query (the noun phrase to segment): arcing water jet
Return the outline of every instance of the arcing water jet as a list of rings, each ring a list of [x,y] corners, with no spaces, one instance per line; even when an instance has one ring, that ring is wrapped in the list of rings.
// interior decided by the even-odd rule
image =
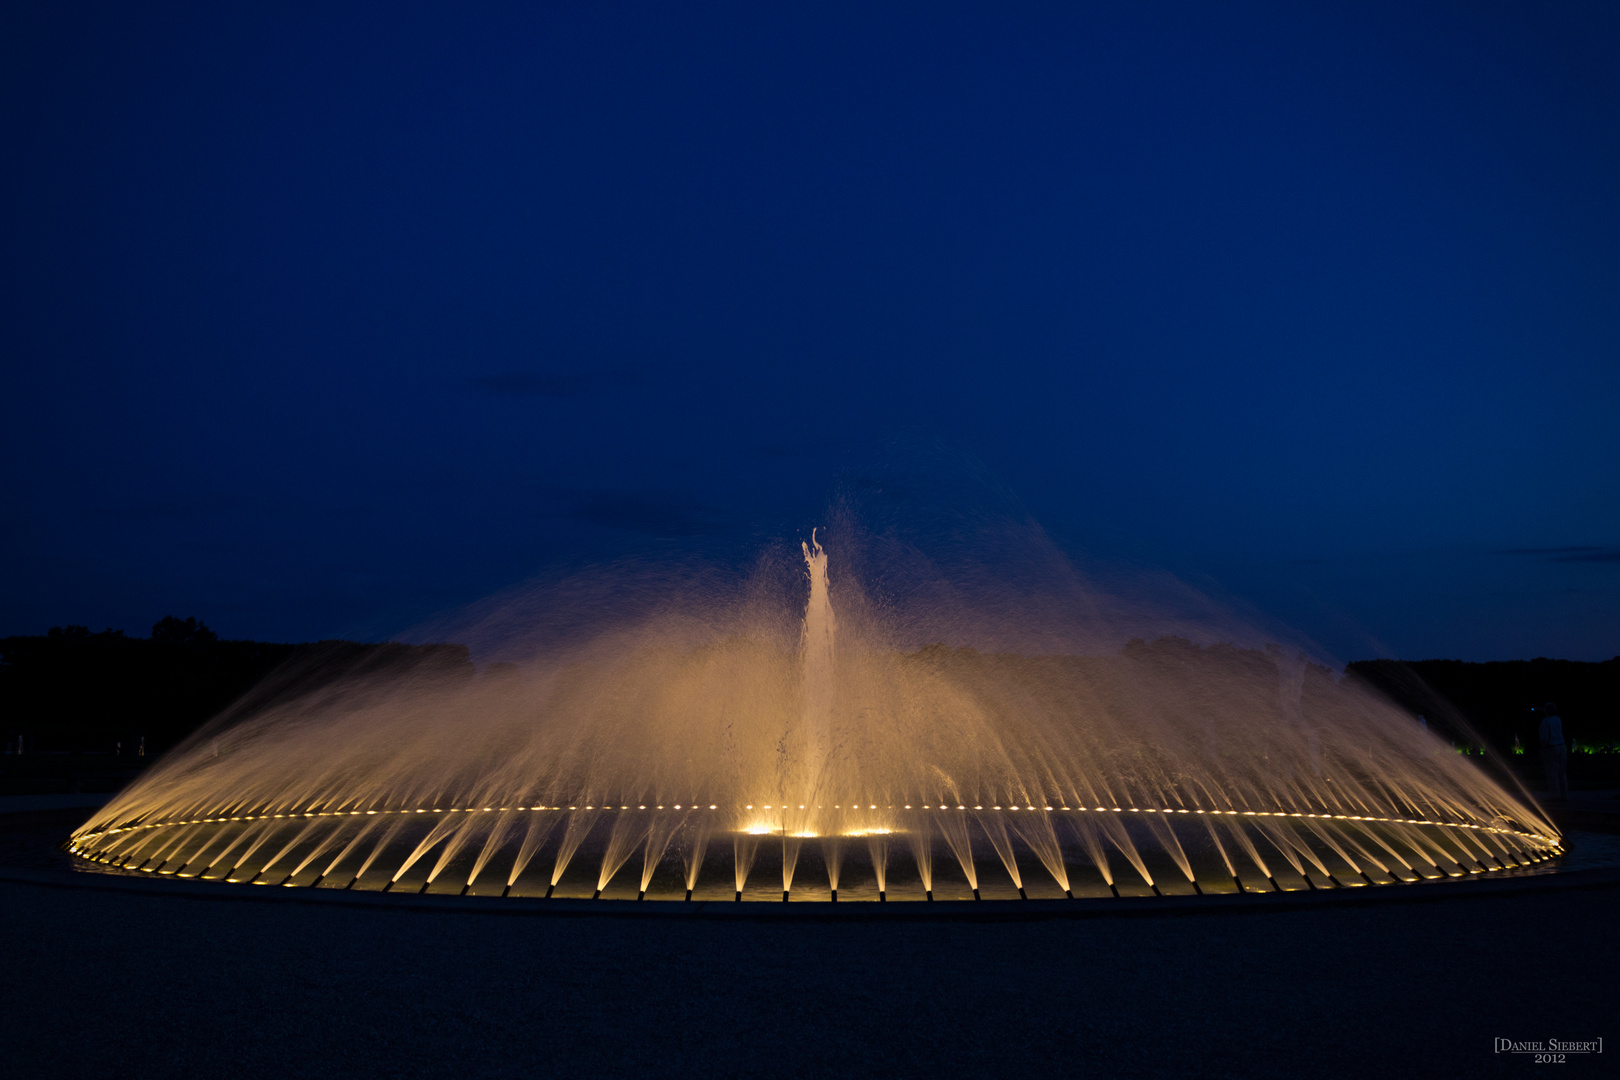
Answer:
[[[84,858],[180,876],[213,851],[199,876],[251,882],[284,865],[279,884],[469,894],[744,898],[757,859],[781,857],[781,898],[1004,896],[1243,891],[1249,874],[1271,889],[1312,889],[1489,872],[1537,862],[1559,851],[1559,835],[1544,818],[1369,691],[1287,654],[1169,637],[1112,650],[974,648],[972,610],[947,605],[960,645],[922,640],[945,620],[917,617],[935,608],[870,600],[853,576],[831,580],[828,553],[815,535],[802,548],[808,596],[791,633],[778,607],[745,589],[712,597],[702,611],[659,609],[524,660],[514,672],[465,680],[412,672],[338,680],[245,717],[225,717],[172,754],[75,832],[69,848]],[[798,858],[805,838],[821,840],[825,885]],[[639,851],[639,871],[620,887],[619,870]],[[711,850],[712,835],[729,833],[733,843]],[[935,838],[954,859],[935,864]]]

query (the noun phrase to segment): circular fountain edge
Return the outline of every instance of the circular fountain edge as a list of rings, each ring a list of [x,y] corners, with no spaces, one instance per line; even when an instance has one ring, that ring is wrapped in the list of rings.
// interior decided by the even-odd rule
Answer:
[[[217,901],[320,904],[360,908],[496,915],[765,921],[888,922],[947,921],[1009,921],[1264,912],[1335,906],[1423,902],[1515,894],[1536,890],[1605,888],[1620,885],[1620,868],[1611,867],[1466,880],[1450,879],[1408,885],[1216,896],[1131,897],[1092,901],[1061,899],[892,904],[801,901],[786,904],[713,901],[639,903],[632,900],[589,900],[366,893],[329,889],[230,886],[219,883],[69,871],[51,871],[0,867],[0,882],[73,889],[88,889]]]

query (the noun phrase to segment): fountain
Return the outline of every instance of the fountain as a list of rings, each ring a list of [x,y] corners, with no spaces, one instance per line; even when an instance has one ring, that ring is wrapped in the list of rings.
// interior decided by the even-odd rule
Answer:
[[[669,602],[601,623],[475,678],[420,671],[353,675],[212,723],[78,829],[67,846],[78,857],[136,873],[264,885],[462,895],[687,900],[967,900],[1228,894],[1401,884],[1517,869],[1557,856],[1561,838],[1527,798],[1513,796],[1382,699],[1291,652],[1162,636],[1103,651],[1052,646],[1051,605],[1011,606],[1045,633],[1046,648],[974,648],[970,601],[872,599],[854,575],[831,577],[829,554],[813,531],[796,580],[801,616],[784,590],[758,586],[671,588]]]

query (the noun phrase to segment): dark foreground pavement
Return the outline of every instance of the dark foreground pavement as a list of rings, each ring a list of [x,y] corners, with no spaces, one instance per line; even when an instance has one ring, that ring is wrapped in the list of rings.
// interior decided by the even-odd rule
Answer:
[[[1016,922],[737,921],[490,914],[155,895],[0,881],[4,968],[0,997],[0,1074],[8,1077],[647,1076],[873,1077],[1136,1076],[1469,1076],[1531,1073],[1534,1059],[1493,1053],[1493,1039],[1612,1039],[1620,1034],[1619,887],[1568,888],[1286,909]],[[1619,1047],[1600,1057],[1570,1058],[1561,1076],[1611,1076]]]

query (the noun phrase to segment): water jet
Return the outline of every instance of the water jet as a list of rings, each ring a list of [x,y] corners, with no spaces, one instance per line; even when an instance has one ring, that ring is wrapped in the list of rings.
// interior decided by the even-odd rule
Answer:
[[[993,895],[1076,897],[1070,873],[1094,874],[1120,898],[1120,874],[1131,888],[1165,896],[1154,874],[1179,872],[1199,897],[1202,881],[1230,881],[1240,895],[1245,875],[1284,891],[1270,867],[1279,857],[1316,892],[1315,874],[1341,889],[1377,868],[1392,884],[1501,873],[1539,864],[1561,852],[1560,836],[1527,796],[1507,791],[1371,691],[1281,648],[1170,636],[1099,646],[1055,613],[1098,605],[1079,593],[1055,604],[1038,590],[991,596],[980,606],[920,587],[909,600],[854,572],[833,580],[830,556],[813,531],[796,579],[729,590],[716,586],[671,588],[668,602],[575,635],[475,678],[458,671],[359,672],[223,717],[157,765],[72,834],[70,850],[77,857],[130,872],[168,874],[209,859],[198,880],[268,882],[286,858],[293,871],[277,875],[284,887],[321,887],[336,872],[351,891],[375,863],[384,894],[420,859],[432,856],[418,896],[444,873],[460,896],[494,862],[507,876],[499,895],[603,896],[614,876],[639,851],[638,900],[692,900],[729,876],[740,903],[755,861],[781,861],[783,903],[796,875],[818,872],[800,846],[813,839],[822,851],[829,899],[887,901],[892,890],[933,901],[940,876],[982,901],[981,874]],[[307,886],[294,880],[313,859],[325,866]],[[730,867],[709,839],[730,836]],[[577,877],[595,867],[593,891]]]

